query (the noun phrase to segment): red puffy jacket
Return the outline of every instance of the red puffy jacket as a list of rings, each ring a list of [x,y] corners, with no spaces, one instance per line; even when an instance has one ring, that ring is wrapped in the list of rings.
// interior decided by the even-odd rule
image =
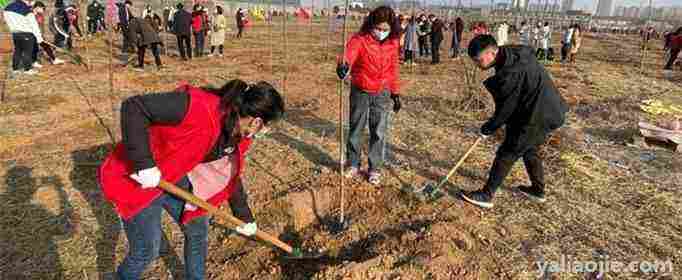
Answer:
[[[344,62],[348,63],[351,69],[352,84],[364,91],[373,94],[379,94],[382,90],[387,89],[393,94],[399,94],[399,38],[392,39],[388,39],[383,42],[379,42],[372,34],[358,34],[352,36],[347,44],[344,58]]]
[[[203,31],[203,17],[201,12],[196,12],[192,13],[192,28],[194,33],[197,33]]]

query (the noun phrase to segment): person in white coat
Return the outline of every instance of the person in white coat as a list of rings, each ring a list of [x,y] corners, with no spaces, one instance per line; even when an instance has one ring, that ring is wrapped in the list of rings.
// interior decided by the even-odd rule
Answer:
[[[502,22],[498,27],[496,33],[497,40],[498,46],[502,46],[507,44],[508,42],[508,37],[509,27],[507,23],[506,22]]]
[[[542,26],[541,32],[540,39],[541,37],[540,45],[538,51],[538,59],[543,60],[544,60],[548,59],[549,51],[549,50],[551,46],[551,33],[552,33],[550,25],[549,27],[549,22],[545,22],[543,28]]]
[[[532,40],[533,38],[532,46],[537,49],[538,48],[540,48],[541,42],[541,38],[542,40],[541,33],[542,25],[539,21],[535,26],[532,31]]]

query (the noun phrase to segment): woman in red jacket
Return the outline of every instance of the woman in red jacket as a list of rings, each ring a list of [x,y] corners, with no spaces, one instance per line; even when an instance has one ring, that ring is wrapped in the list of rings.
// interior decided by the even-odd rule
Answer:
[[[347,44],[343,60],[337,67],[337,75],[344,80],[350,71],[351,80],[350,107],[350,129],[347,145],[348,173],[344,174],[347,178],[359,175],[360,157],[360,135],[369,121],[370,136],[368,157],[369,161],[369,183],[376,185],[380,184],[381,178],[380,170],[383,166],[386,146],[384,137],[386,133],[390,101],[393,100],[393,112],[399,112],[401,105],[399,95],[399,53],[400,25],[391,7],[381,6],[372,11],[365,20],[359,32],[353,35]]]
[[[257,227],[248,205],[240,176],[245,164],[245,155],[251,144],[252,138],[269,124],[281,118],[284,111],[284,102],[276,90],[264,81],[251,86],[240,80],[232,80],[220,89],[200,88],[189,86],[180,87],[175,92],[134,96],[124,101],[121,108],[122,141],[107,158],[99,169],[98,180],[106,199],[113,203],[122,220],[129,244],[129,252],[116,272],[119,279],[138,279],[148,264],[158,257],[161,238],[161,216],[163,208],[180,225],[184,233],[185,279],[204,279],[206,258],[208,246],[208,219],[205,211],[157,188],[161,179],[174,183],[216,206],[227,200],[235,215],[246,223],[235,231],[248,236],[255,234]]]
[[[194,34],[195,42],[195,57],[202,57],[204,54],[205,39],[207,30],[205,29],[206,25],[206,19],[205,14],[201,5],[195,4],[193,8],[192,17],[192,30]]]

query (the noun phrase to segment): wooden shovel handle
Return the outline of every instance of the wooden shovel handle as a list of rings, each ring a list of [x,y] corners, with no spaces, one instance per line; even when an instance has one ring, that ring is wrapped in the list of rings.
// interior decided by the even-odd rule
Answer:
[[[449,179],[463,163],[473,151],[476,146],[485,138],[479,136],[476,140],[466,152],[460,159],[447,175],[438,185],[438,189],[439,188],[449,180]]]
[[[189,192],[182,189],[162,179],[158,187],[184,200],[205,210],[209,213],[220,218],[234,226],[243,226],[245,223],[225,211],[218,208],[203,200]],[[293,252],[293,248],[289,245],[283,242],[277,238],[265,232],[258,230],[255,235],[256,237],[273,245],[281,249],[290,254]]]

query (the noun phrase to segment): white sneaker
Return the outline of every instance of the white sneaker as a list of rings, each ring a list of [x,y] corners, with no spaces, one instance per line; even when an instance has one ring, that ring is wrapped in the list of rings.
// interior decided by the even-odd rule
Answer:
[[[223,54],[219,54],[219,57],[224,57],[224,55]]]
[[[29,75],[34,75],[38,74],[38,71],[34,69],[30,69],[30,70],[23,72],[24,74]]]
[[[40,63],[36,62],[35,61],[32,65],[33,68],[35,68],[39,69],[43,67]]]
[[[51,63],[54,65],[58,65],[63,64],[66,62],[58,58],[55,58],[53,62]]]
[[[210,57],[213,57],[214,55],[215,54],[211,53],[206,56]]]
[[[673,76],[673,71],[671,70],[664,70],[663,73],[664,77],[668,79],[672,78]]]

